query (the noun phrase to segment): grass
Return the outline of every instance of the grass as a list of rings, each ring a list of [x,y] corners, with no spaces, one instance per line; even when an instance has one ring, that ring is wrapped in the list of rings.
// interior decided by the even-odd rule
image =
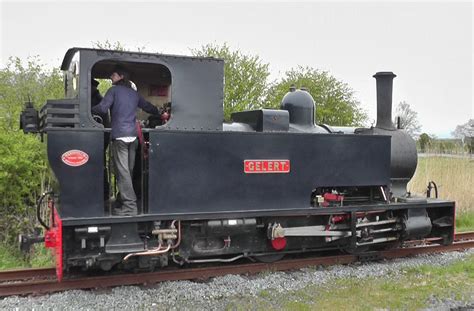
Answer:
[[[469,211],[457,215],[456,218],[456,232],[473,231],[474,231],[474,211]]]
[[[324,285],[311,285],[301,290],[283,293],[278,293],[267,290],[261,292],[255,297],[237,297],[230,299],[227,305],[227,310],[263,310],[272,309],[295,310],[376,310],[384,309],[407,310],[416,310],[429,307],[431,302],[441,301],[445,299],[453,299],[470,302],[474,297],[474,255],[465,260],[441,267],[423,266],[406,270],[399,276],[388,276],[377,278],[358,279],[354,278],[341,278]]]
[[[429,181],[434,181],[438,184],[439,198],[448,200],[452,200],[456,202],[456,230],[457,232],[474,230],[474,160],[469,159],[438,157],[427,157],[425,158],[419,158],[418,167],[412,180],[408,185],[408,189],[413,193],[424,196],[426,195],[426,188]]]
[[[439,157],[428,157],[424,158],[419,158],[417,169],[413,178],[408,185],[408,189],[413,193],[422,195],[426,195],[426,188],[429,181],[434,181],[438,184],[439,197],[443,199],[452,200],[456,202],[456,211],[457,215],[474,212],[474,160],[466,158],[467,159]]]
[[[4,244],[0,244],[0,270],[14,269],[27,268],[31,268],[50,267],[54,265],[54,260],[53,260],[49,250],[45,249],[42,245],[35,245],[32,253],[30,256],[26,257],[18,250],[10,246]]]

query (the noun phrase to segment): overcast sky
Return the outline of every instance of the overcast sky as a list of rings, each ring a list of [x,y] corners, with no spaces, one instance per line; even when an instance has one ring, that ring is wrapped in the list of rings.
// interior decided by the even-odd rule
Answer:
[[[300,65],[327,70],[337,78],[349,84],[356,92],[356,96],[373,121],[376,115],[375,80],[372,76],[376,71],[393,71],[397,76],[394,81],[394,106],[401,101],[407,101],[418,114],[423,131],[447,138],[455,127],[474,117],[473,90],[473,28],[472,23],[473,7],[471,2],[353,2],[230,2],[226,1],[214,2],[83,2],[1,1],[0,46],[0,66],[4,66],[11,55],[24,59],[31,55],[37,55],[49,66],[59,66],[64,54],[70,46],[91,47],[93,42],[119,41],[131,49],[145,46],[145,51],[189,55],[191,48],[197,48],[206,43],[228,43],[232,49],[238,49],[247,54],[257,55],[270,65],[273,80],[281,77],[287,69]]]

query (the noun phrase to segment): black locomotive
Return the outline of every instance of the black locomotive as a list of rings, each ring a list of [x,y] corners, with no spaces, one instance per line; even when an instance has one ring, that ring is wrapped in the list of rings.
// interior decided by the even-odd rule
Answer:
[[[230,262],[242,258],[270,261],[282,258],[285,254],[336,249],[357,252],[398,246],[403,241],[428,237],[437,238],[444,244],[453,242],[455,202],[431,198],[412,197],[407,191],[407,183],[413,175],[417,164],[415,142],[403,131],[395,128],[391,120],[393,72],[380,72],[374,75],[377,82],[377,125],[370,128],[346,128],[315,124],[315,102],[306,90],[292,88],[282,99],[280,110],[265,109],[233,113],[231,124],[223,124],[223,79],[224,63],[222,59],[76,48],[67,51],[61,67],[65,74],[65,100],[48,100],[39,113],[30,106],[21,115],[24,132],[46,133],[49,163],[58,181],[57,194],[46,194],[53,215],[48,222],[39,218],[46,228],[45,245],[55,250],[58,278],[73,268],[110,270],[115,269],[150,270],[170,264],[217,262]],[[138,216],[112,216],[115,194],[105,149],[110,130],[95,120],[91,112],[91,81],[108,77],[116,64],[127,67],[140,94],[156,106],[171,105],[170,118],[157,121],[143,113],[138,116],[143,126],[134,179],[139,208]]]

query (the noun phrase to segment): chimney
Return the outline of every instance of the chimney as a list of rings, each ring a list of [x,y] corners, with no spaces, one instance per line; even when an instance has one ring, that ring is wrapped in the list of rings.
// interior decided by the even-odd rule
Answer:
[[[392,100],[393,78],[397,76],[392,72],[378,72],[373,76],[376,80],[377,86],[377,115],[376,128],[380,128],[390,130],[394,130],[395,128],[392,122]]]

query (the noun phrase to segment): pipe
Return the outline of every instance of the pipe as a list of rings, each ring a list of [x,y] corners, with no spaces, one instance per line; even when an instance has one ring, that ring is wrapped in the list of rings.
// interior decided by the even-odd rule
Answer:
[[[171,227],[174,227],[176,221],[178,222],[178,236],[177,241],[172,247],[171,245],[171,249],[176,249],[179,245],[181,241],[181,225],[180,221],[175,220],[173,220],[172,224],[171,222]]]
[[[383,186],[380,186],[380,190],[383,196],[384,200],[388,203],[389,203],[389,201],[387,197]]]
[[[369,242],[367,242],[357,243],[357,246],[369,245],[373,244],[382,243],[393,241],[397,241],[398,239],[398,237],[383,237],[381,238],[376,238]]]
[[[377,97],[377,115],[376,128],[380,128],[388,130],[396,130],[392,122],[392,101],[393,83],[393,79],[397,76],[392,72],[378,72],[372,76],[376,79]]]
[[[171,245],[168,245],[165,249],[161,249],[162,246],[161,243],[160,243],[157,248],[150,250],[145,251],[143,252],[131,253],[125,256],[123,260],[123,261],[127,261],[130,257],[135,256],[143,256],[156,255],[163,254],[169,251],[171,247]]]
[[[252,258],[245,255],[239,255],[231,258],[225,259],[220,258],[195,260],[188,260],[184,259],[178,262],[178,258],[177,260],[174,252],[172,255],[172,260],[177,264],[182,266],[186,263],[214,263],[218,262],[223,263],[233,262],[234,261],[245,257],[250,259],[253,261],[255,261],[251,259]]]
[[[218,262],[225,263],[232,262],[241,258],[245,257],[246,256],[242,254],[231,258],[225,259],[220,258],[210,259],[206,259],[188,260],[185,259],[186,264],[187,263],[205,263]]]
[[[175,255],[176,255],[173,251],[172,256],[172,258],[173,262],[174,262],[179,265],[181,266],[185,264],[185,261],[183,260],[179,261],[177,260]]]
[[[131,253],[125,256],[123,260],[123,261],[127,261],[130,257],[135,256],[143,256],[156,255],[163,254],[167,252],[171,249],[174,249],[178,247],[181,241],[181,225],[180,221],[174,220],[171,224],[171,228],[175,225],[176,221],[178,222],[178,235],[177,242],[173,245],[168,245],[165,249],[161,249],[162,245],[161,242],[156,249],[148,250],[143,252]]]

